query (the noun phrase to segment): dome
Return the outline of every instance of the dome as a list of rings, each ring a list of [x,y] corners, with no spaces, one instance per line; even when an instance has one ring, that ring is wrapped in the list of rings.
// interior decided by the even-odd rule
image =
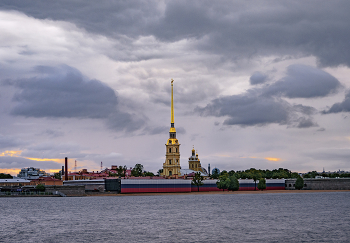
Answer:
[[[219,169],[215,167],[214,169],[213,167],[212,174],[216,173],[215,172],[216,170],[218,174],[220,174],[220,170]]]

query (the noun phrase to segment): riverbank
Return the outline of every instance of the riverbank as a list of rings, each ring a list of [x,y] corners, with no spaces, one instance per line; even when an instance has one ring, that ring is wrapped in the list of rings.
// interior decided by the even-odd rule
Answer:
[[[270,190],[260,191],[255,191],[220,191],[198,192],[188,192],[166,193],[139,193],[119,194],[110,192],[106,193],[88,193],[84,195],[70,195],[67,197],[85,197],[106,196],[158,196],[181,195],[233,195],[238,194],[265,194],[288,193],[311,193],[334,192],[350,192],[350,190]],[[0,197],[60,197],[60,195],[0,195]]]
[[[258,191],[233,191],[235,192],[229,191],[220,191],[198,192],[189,192],[181,193],[183,192],[175,193],[141,193],[119,194],[103,194],[87,195],[90,196],[158,196],[179,195],[223,195],[244,194],[261,194],[282,193],[310,193],[331,192],[350,192],[350,190],[270,190],[260,191],[256,190]]]

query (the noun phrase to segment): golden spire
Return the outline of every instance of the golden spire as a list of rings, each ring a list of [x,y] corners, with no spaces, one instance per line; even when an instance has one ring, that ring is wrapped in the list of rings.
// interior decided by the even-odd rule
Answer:
[[[176,132],[174,125],[174,106],[173,102],[174,104],[173,99],[173,84],[174,80],[172,78],[171,80],[171,125],[170,132]]]
[[[171,123],[174,124],[174,113],[173,98],[173,84],[174,80],[172,78],[171,80]]]

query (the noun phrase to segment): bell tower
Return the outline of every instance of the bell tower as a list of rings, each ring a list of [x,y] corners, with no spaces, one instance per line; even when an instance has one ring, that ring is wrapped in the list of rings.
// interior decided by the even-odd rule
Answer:
[[[169,140],[168,138],[166,145],[166,156],[165,163],[163,163],[163,175],[176,177],[180,175],[180,153],[179,149],[180,145],[176,137],[176,130],[174,126],[174,115],[173,94],[173,84],[174,80],[172,78],[171,83],[171,125],[169,133]]]
[[[192,156],[188,158],[190,159],[188,161],[189,165],[189,169],[195,171],[199,171],[204,172],[201,166],[201,165],[200,161],[198,157],[198,153],[196,153],[194,148],[193,146],[192,152]]]

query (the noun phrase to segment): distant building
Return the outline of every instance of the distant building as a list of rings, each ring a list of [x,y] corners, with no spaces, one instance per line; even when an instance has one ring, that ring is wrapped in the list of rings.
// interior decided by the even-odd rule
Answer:
[[[195,149],[193,147],[192,151],[192,155],[193,156],[189,157],[188,163],[189,165],[189,169],[181,169],[181,176],[185,176],[185,178],[190,178],[195,176],[195,173],[200,172],[201,176],[202,176],[205,178],[209,177],[209,176],[205,168],[202,167],[200,161],[198,157],[198,153],[195,153]]]
[[[0,186],[24,186],[29,185],[31,181],[29,180],[24,179],[20,178],[16,178],[14,179],[0,179]]]
[[[189,169],[194,171],[207,172],[202,167],[200,161],[198,157],[198,153],[195,153],[195,149],[193,147],[192,152],[192,156],[188,158],[190,159],[188,161],[189,165]]]
[[[29,167],[27,168],[22,168],[17,177],[24,179],[28,179],[30,180],[35,179],[39,179],[39,177],[46,177],[51,176],[43,170],[38,169],[40,168]]]
[[[47,177],[41,177],[37,179],[35,179],[30,181],[30,185],[35,185],[35,186],[39,184],[46,185],[44,186],[50,185],[61,186],[63,185],[63,181],[55,178]]]
[[[103,172],[88,172],[87,169],[82,169],[81,171],[77,172],[69,173],[68,176],[68,180],[88,180],[97,179],[101,179],[109,177],[109,173]]]
[[[215,167],[212,171],[211,173],[213,174],[211,175],[216,174],[220,174],[220,170],[219,169]]]

